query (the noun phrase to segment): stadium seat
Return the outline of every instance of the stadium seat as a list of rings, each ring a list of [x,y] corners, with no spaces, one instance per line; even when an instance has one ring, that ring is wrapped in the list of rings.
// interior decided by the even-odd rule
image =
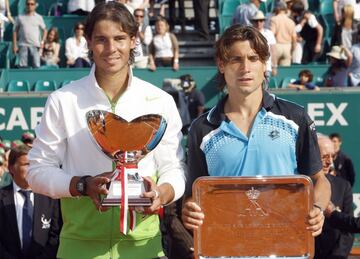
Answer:
[[[333,6],[333,0],[321,0],[320,4],[320,8],[319,13],[323,15],[328,14],[332,14],[334,13]]]
[[[317,76],[314,81],[314,82],[317,86],[322,87],[324,84],[324,78],[320,76]]]
[[[318,2],[321,0],[310,0],[309,2],[308,0],[309,7],[309,11],[310,11],[315,14],[317,14],[319,11],[319,7],[320,3]]]
[[[7,88],[7,92],[29,92],[30,90],[30,84],[28,80],[11,80],[8,84]]]
[[[56,81],[54,80],[49,80],[51,81],[45,80],[39,80],[35,82],[34,91],[37,92],[42,92],[47,91],[45,92],[55,91],[57,87]]]
[[[72,82],[72,80],[64,80],[61,84],[59,88],[60,88]]]
[[[9,42],[0,42],[0,67],[1,69],[6,68],[10,68],[10,52],[11,50],[9,46],[11,46],[11,43]]]
[[[57,65],[42,65],[38,68],[44,70],[54,69],[58,69],[60,67]]]
[[[225,0],[223,4],[221,15],[233,15],[237,7],[240,3],[240,1],[238,0]]]
[[[294,83],[292,82],[296,81],[296,78],[289,77],[285,77],[285,79],[284,77],[281,83],[281,88],[287,88],[289,83]]]
[[[232,23],[232,21],[233,15],[220,15],[219,17],[219,21],[220,33],[223,33]]]
[[[275,77],[271,77],[269,81],[268,87],[272,89],[277,88],[278,88],[278,83],[276,78]]]
[[[320,22],[324,28],[324,38],[331,38],[332,36],[335,25],[335,19],[333,14],[331,13],[327,13],[329,14],[322,14],[319,16],[319,20]]]

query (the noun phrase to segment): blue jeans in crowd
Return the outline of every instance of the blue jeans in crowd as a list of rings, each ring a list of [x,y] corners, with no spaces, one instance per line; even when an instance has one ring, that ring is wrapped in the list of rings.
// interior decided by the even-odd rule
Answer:
[[[36,68],[40,67],[40,59],[39,48],[34,46],[19,46],[19,53],[18,51],[19,59],[19,67],[31,67]],[[31,64],[30,62],[31,60]]]

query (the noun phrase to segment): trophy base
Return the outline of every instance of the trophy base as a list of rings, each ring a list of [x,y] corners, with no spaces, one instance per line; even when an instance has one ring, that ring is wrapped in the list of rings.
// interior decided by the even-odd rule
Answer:
[[[151,206],[152,202],[150,198],[142,197],[141,198],[141,194],[148,191],[148,186],[146,186],[141,178],[137,179],[130,175],[127,187],[128,195],[128,206],[138,207],[141,206]],[[122,198],[121,195],[121,182],[118,180],[114,180],[110,182],[109,191],[108,195],[102,200],[101,205],[109,207],[110,206],[120,206]]]
[[[128,206],[134,207],[138,207],[140,206],[144,207],[151,206],[152,203],[150,198],[137,198],[133,199],[129,198],[128,201]],[[121,204],[121,199],[118,199],[104,198],[102,201],[101,205],[105,207],[118,206],[122,205]]]

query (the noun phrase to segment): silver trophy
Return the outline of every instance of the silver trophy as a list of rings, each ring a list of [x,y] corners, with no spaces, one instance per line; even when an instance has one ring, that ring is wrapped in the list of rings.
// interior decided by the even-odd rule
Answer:
[[[121,203],[121,190],[122,186],[119,177],[120,170],[126,169],[128,177],[127,185],[128,201],[128,206],[151,206],[151,199],[142,197],[141,194],[149,189],[138,172],[137,167],[138,162],[151,151],[155,148],[162,138],[167,126],[165,119],[161,116],[156,114],[148,114],[137,118],[129,122],[117,115],[107,111],[101,110],[92,110],[86,113],[86,118],[88,126],[94,141],[101,150],[116,163],[116,169],[113,173],[111,180],[108,186],[109,193],[102,201],[102,206],[119,206]]]

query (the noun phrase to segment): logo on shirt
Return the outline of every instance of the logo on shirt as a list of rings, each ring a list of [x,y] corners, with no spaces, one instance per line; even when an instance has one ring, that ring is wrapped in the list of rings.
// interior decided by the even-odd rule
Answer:
[[[274,140],[280,137],[280,132],[276,130],[272,130],[269,134],[268,136],[273,140]]]
[[[312,124],[309,126],[310,130],[315,131],[316,131],[315,123],[313,121]]]
[[[42,229],[49,229],[49,227],[50,229],[51,219],[46,219],[44,214],[43,213],[41,219],[42,225]]]

